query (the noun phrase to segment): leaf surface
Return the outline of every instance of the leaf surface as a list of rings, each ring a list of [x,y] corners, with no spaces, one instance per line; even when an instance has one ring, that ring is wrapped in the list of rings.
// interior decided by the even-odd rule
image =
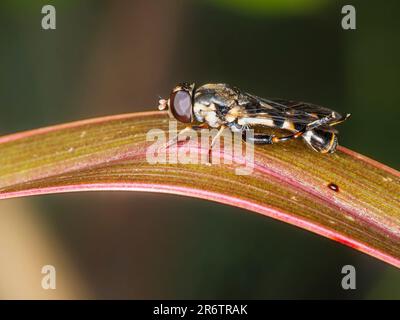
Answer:
[[[249,175],[236,175],[237,165],[224,163],[211,165],[197,164],[150,164],[146,159],[146,149],[155,142],[146,141],[146,133],[156,128],[169,132],[168,116],[160,111],[113,116],[81,121],[0,137],[0,199],[33,195],[77,191],[116,190],[160,192],[201,198],[247,209],[300,227],[345,244],[400,268],[400,175],[398,171],[342,147],[334,154],[319,154],[308,149],[302,141],[291,141],[270,146],[255,146],[253,172]],[[178,152],[186,146],[179,145],[174,147]],[[224,156],[222,147],[220,157]]]

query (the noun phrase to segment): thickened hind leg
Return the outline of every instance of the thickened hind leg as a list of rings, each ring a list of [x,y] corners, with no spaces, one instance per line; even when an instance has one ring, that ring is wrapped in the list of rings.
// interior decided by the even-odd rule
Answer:
[[[272,135],[262,134],[254,134],[254,136],[248,136],[247,131],[243,131],[242,135],[242,139],[246,142],[252,143],[255,144],[270,144],[274,143],[272,141],[273,137]]]
[[[293,139],[296,139],[302,136],[307,130],[307,129],[305,126],[304,128],[292,134],[285,136],[279,137],[273,136],[272,139],[272,143],[274,143],[286,141]]]
[[[306,128],[304,128],[290,135],[285,136],[281,137],[277,137],[273,135],[261,134],[256,134],[255,133],[253,137],[247,137],[247,131],[243,131],[242,136],[243,140],[251,143],[258,144],[273,144],[279,142],[287,141],[293,139],[295,139],[301,136],[307,131]]]

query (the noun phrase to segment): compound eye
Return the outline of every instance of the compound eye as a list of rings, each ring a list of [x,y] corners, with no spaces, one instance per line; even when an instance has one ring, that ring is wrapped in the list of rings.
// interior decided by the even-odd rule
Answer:
[[[179,90],[179,91],[172,93],[170,97],[170,105],[171,111],[174,117],[179,121],[183,123],[191,123],[192,121],[192,106],[191,97],[189,93],[187,91],[183,90]]]

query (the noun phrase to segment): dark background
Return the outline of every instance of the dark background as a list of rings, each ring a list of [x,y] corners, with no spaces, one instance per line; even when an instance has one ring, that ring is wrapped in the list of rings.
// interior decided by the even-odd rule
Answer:
[[[2,0],[0,8],[0,135],[8,133],[97,116],[157,109],[158,94],[165,97],[176,82],[185,81],[230,83],[260,96],[308,101],[352,114],[352,118],[340,127],[342,145],[399,169],[400,67],[400,1],[354,1],[294,0],[124,1],[67,0],[61,1],[20,1]],[[0,298],[249,298],[400,298],[400,273],[397,269],[347,247],[295,227],[244,210],[184,197],[124,192],[100,192],[44,196],[0,202]],[[40,267],[50,263],[57,268],[57,291],[43,291],[40,286]],[[346,291],[341,288],[341,267],[347,264],[355,265],[357,272],[357,290]],[[41,7],[52,3],[57,9],[57,30],[41,29]],[[357,14],[357,30],[341,29],[341,7],[346,4],[354,4]]]

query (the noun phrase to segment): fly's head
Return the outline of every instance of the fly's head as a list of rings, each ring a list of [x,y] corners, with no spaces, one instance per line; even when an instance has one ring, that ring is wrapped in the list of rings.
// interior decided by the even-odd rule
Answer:
[[[189,124],[194,122],[193,105],[194,94],[194,90],[195,84],[181,83],[176,86],[172,91],[170,95],[169,99],[159,99],[159,110],[168,110],[170,117],[174,118],[180,122]]]

